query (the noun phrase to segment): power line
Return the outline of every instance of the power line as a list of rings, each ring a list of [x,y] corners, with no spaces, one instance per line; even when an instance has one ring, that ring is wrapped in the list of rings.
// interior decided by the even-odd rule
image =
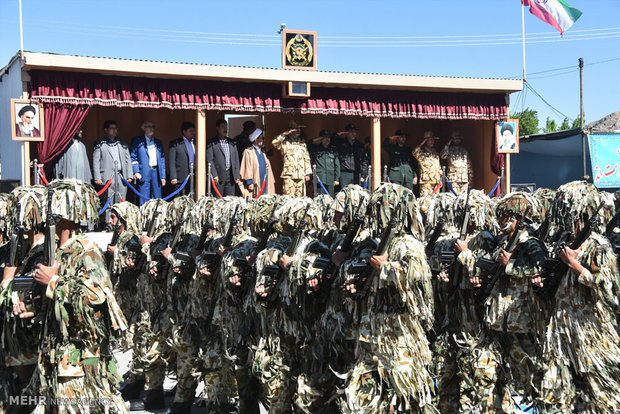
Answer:
[[[576,69],[578,68],[578,65],[574,64],[576,65],[564,67],[551,69],[535,72],[527,73],[528,77],[530,75],[534,75],[553,72],[560,71],[573,68]],[[589,63],[584,64],[584,66],[589,66],[606,63],[620,60],[620,56],[616,58],[608,59],[606,60]],[[523,76],[523,74],[518,74],[520,75],[516,75],[508,77],[506,78],[519,78]]]
[[[538,93],[532,86],[529,82],[525,81],[524,80],[524,85],[531,91],[539,98],[550,108],[558,115],[559,115],[564,118],[569,119],[569,121],[573,121],[575,120],[571,118],[564,114],[553,106]]]

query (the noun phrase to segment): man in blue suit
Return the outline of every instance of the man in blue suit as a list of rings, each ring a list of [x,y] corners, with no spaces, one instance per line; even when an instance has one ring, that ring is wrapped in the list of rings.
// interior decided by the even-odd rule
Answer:
[[[136,181],[138,191],[145,196],[152,198],[161,198],[161,187],[166,185],[165,174],[165,157],[162,142],[154,137],[155,125],[149,121],[144,121],[141,128],[144,132],[144,136],[137,136],[132,139],[131,146],[131,155],[134,177]],[[147,200],[140,197],[140,205],[144,204]]]

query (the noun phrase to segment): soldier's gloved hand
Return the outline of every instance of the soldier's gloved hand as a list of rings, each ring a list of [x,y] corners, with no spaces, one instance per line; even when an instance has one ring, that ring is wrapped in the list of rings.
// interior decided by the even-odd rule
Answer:
[[[263,297],[267,297],[268,294],[265,289],[265,286],[261,284],[255,287],[255,293],[260,296]]]
[[[459,239],[456,240],[454,245],[455,249],[458,253],[469,250],[468,249],[468,247],[469,235],[467,235],[465,240],[464,241]]]
[[[204,265],[205,266],[199,266],[199,268],[198,270],[200,274],[206,277],[210,277],[211,276],[211,272],[209,271],[208,266]]]
[[[358,292],[357,291],[354,278],[351,278],[346,280],[343,286],[346,291],[350,294],[354,294]]]
[[[225,253],[227,249],[222,245],[221,244],[218,248],[218,253],[221,257]]]
[[[182,272],[182,271],[181,267],[177,266],[173,267],[173,272],[177,274],[181,274]]]
[[[156,276],[158,274],[158,270],[157,265],[154,266],[149,269],[149,274],[153,275],[151,276]]]
[[[370,264],[374,269],[379,270],[382,264],[387,261],[388,257],[388,253],[386,253],[380,256],[378,256],[374,255],[370,257]]]
[[[539,274],[537,274],[531,277],[531,283],[541,288],[543,287],[543,283],[542,279]]]
[[[37,264],[36,269],[33,276],[35,281],[43,285],[48,285],[53,276],[57,275],[59,266],[58,262],[54,261],[54,264],[50,267],[42,265],[41,263]]]
[[[448,274],[444,271],[442,269],[437,275],[437,279],[441,282],[446,284],[450,282]]]
[[[280,258],[279,263],[280,267],[284,269],[292,262],[295,260],[295,256],[288,256],[285,254],[283,254]]]
[[[573,251],[570,247],[566,246],[561,250],[560,254],[560,258],[565,264],[570,265],[571,265],[571,263],[576,261],[578,255],[579,249]]]
[[[499,256],[499,262],[502,266],[506,266],[509,262],[511,258],[512,254],[502,249]]]
[[[308,284],[314,291],[318,291],[320,287],[319,286],[320,278],[316,277],[317,278],[313,278],[309,279]]]
[[[109,245],[107,247],[107,252],[112,255],[114,255],[115,251],[117,250],[117,246],[113,246]]]
[[[21,319],[25,319],[34,317],[35,313],[31,311],[27,311],[25,304],[21,301],[20,300],[18,304],[13,306],[13,309],[14,315],[18,316]]]

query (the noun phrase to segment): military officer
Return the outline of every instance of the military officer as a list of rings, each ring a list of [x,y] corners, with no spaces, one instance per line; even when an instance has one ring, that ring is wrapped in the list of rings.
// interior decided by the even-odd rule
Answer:
[[[335,186],[338,186],[340,182],[340,162],[338,154],[334,146],[331,145],[331,135],[329,131],[325,129],[320,132],[318,137],[312,139],[308,147],[313,163],[316,167],[316,174],[325,188],[331,197],[335,195]],[[317,188],[318,194],[324,194],[323,188]]]
[[[473,183],[473,171],[470,158],[467,150],[461,145],[462,141],[462,136],[460,132],[454,131],[449,142],[444,147],[440,155],[441,159],[447,160],[447,178],[455,192],[459,194],[466,191],[468,184],[470,187]]]
[[[401,130],[397,130],[394,135],[385,139],[382,146],[383,150],[389,155],[389,176],[390,182],[402,185],[407,188],[412,189],[412,187],[418,183],[418,179],[417,174],[412,165],[414,162],[411,147],[406,145],[406,134]]]
[[[306,182],[310,181],[312,173],[311,163],[309,154],[306,145],[301,138],[301,130],[304,126],[298,121],[292,121],[289,125],[289,130],[278,135],[272,142],[273,146],[282,153],[283,159],[283,164],[281,176],[284,180],[283,185],[283,194],[295,197],[301,197],[306,195]]]
[[[425,131],[422,142],[414,149],[413,154],[420,166],[420,175],[419,179],[420,183],[420,196],[423,196],[431,194],[438,183],[440,182],[442,173],[440,163],[439,156],[435,148],[434,149],[435,141],[439,138],[434,135],[432,131]]]

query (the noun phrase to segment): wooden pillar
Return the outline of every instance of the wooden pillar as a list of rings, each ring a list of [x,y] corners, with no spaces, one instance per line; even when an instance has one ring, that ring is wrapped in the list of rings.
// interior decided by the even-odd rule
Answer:
[[[26,141],[23,144],[23,171],[24,185],[27,187],[35,183],[31,183],[32,171],[33,171],[30,167],[31,158],[30,157],[30,142]],[[29,99],[29,95],[27,91],[27,86],[26,82],[22,82],[23,88],[22,99]]]
[[[505,154],[505,158],[504,177],[504,189],[503,194],[507,194],[511,192],[510,189],[511,183],[510,164],[511,154]]]
[[[381,185],[381,176],[382,172],[381,167],[381,125],[380,118],[375,117],[371,119],[371,156],[372,178],[371,186],[368,187],[373,191]]]
[[[207,169],[206,160],[206,144],[207,140],[206,119],[206,112],[202,110],[198,110],[196,114],[196,148],[195,157],[196,165],[195,190],[197,199],[206,195],[206,188],[207,178],[206,173]]]

